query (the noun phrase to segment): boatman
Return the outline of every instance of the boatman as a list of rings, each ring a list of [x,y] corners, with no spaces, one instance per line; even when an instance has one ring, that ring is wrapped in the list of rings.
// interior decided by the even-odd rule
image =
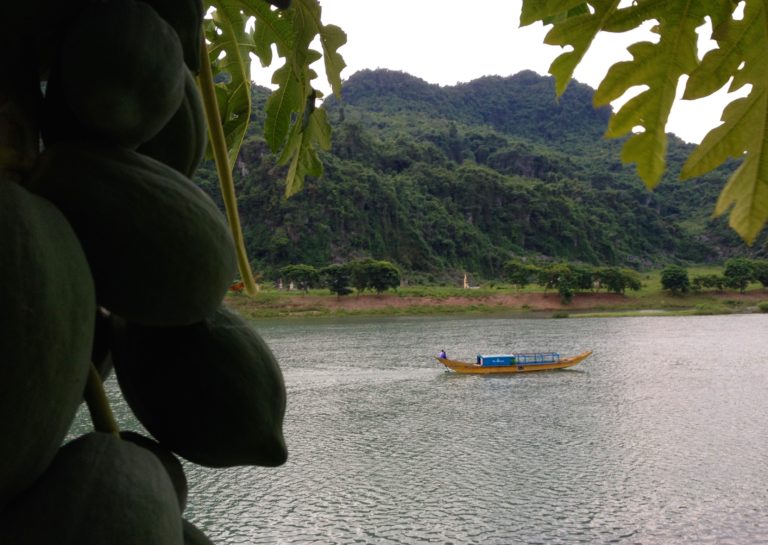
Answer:
[[[445,350],[441,350],[439,356],[439,358],[443,359],[447,359],[447,356]]]

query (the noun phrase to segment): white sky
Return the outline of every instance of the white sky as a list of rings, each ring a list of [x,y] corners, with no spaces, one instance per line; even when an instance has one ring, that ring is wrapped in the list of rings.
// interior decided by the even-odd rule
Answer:
[[[542,44],[547,29],[540,24],[519,28],[521,0],[388,0],[384,3],[364,0],[320,0],[323,23],[339,25],[347,34],[348,42],[339,50],[348,66],[342,73],[343,81],[359,70],[382,68],[402,71],[438,85],[452,85],[488,75],[510,76],[526,68],[546,76],[551,61],[562,51],[559,47]],[[696,101],[677,101],[666,129],[688,142],[700,142],[707,131],[718,125],[723,106],[730,100],[723,91],[711,97]],[[599,38],[575,72],[574,79],[596,88],[612,63],[632,58],[626,51],[626,45],[647,37],[654,41],[650,33],[627,37],[623,35],[607,35]],[[252,76],[259,84],[266,85],[278,64],[263,70],[256,62]],[[328,95],[329,90],[317,62],[313,67],[321,74],[315,86]]]

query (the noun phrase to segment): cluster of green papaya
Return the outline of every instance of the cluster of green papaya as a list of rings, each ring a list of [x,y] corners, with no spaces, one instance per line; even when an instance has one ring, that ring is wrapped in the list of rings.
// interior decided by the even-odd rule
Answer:
[[[0,50],[9,57],[0,90],[0,442],[0,543],[27,544],[199,545],[212,542],[183,516],[188,486],[179,457],[210,467],[283,464],[287,455],[282,429],[286,400],[281,370],[268,346],[247,322],[223,305],[224,294],[236,275],[235,248],[226,220],[215,204],[190,179],[204,156],[208,131],[195,77],[203,61],[203,0],[29,0],[12,4],[5,13],[12,23],[0,38]],[[152,438],[104,424],[103,410],[86,392],[103,392],[101,382],[114,369],[122,395]],[[94,418],[95,430],[65,443],[74,415],[85,397]]]

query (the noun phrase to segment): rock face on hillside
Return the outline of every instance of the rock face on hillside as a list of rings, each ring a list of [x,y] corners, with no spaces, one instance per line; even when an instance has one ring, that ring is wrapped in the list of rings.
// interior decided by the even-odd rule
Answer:
[[[593,109],[591,88],[574,81],[560,99],[556,101],[553,79],[528,71],[507,77],[490,76],[454,86],[437,86],[405,73],[388,70],[363,70],[344,81],[342,102],[330,97],[323,102],[333,127],[333,148],[321,155],[326,173],[321,180],[308,179],[304,191],[285,201],[281,184],[285,167],[278,166],[261,138],[263,115],[258,109],[269,91],[254,87],[254,123],[239,160],[238,179],[240,206],[249,253],[257,269],[266,273],[288,264],[307,263],[318,267],[363,257],[389,260],[409,272],[438,275],[447,270],[470,271],[489,277],[501,277],[504,262],[516,256],[638,267],[675,261],[703,263],[748,251],[721,219],[711,219],[714,203],[733,165],[681,185],[675,178],[691,147],[672,136],[669,143],[668,172],[658,189],[649,193],[631,167],[620,163],[621,141],[603,139],[611,109]],[[203,171],[197,181],[214,196],[218,193],[212,170]],[[761,240],[750,251],[759,251]]]

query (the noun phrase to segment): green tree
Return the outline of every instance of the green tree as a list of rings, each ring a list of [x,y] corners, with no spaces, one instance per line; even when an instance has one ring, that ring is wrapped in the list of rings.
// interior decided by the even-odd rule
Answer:
[[[616,267],[608,267],[604,268],[600,268],[595,271],[595,277],[596,281],[600,287],[605,287],[607,291],[612,293],[623,294],[629,289],[636,291],[641,288],[641,282],[638,274],[634,271],[627,269]]]
[[[726,287],[737,290],[742,293],[745,291],[754,276],[753,264],[750,260],[743,258],[733,258],[726,261],[723,274]]]
[[[572,300],[574,294],[575,280],[573,269],[568,263],[556,263],[540,269],[538,283],[546,289],[556,289],[560,296],[563,304],[569,304]]]
[[[520,22],[524,26],[539,21],[552,26],[543,41],[568,49],[551,64],[549,71],[555,76],[557,95],[564,92],[576,68],[600,32],[627,32],[651,22],[658,40],[635,43],[627,48],[633,60],[618,62],[611,67],[595,93],[595,106],[606,106],[632,88],[643,87],[642,91],[612,113],[606,136],[614,138],[629,136],[624,143],[622,161],[636,163],[638,172],[650,189],[658,184],[666,167],[667,136],[665,126],[674,102],[678,81],[687,77],[683,99],[697,99],[710,95],[729,84],[729,92],[752,86],[746,97],[733,100],[724,110],[721,125],[711,130],[689,157],[681,172],[682,178],[694,178],[712,170],[730,158],[740,158],[741,166],[731,175],[714,210],[718,215],[730,210],[730,224],[748,244],[753,242],[768,218],[768,118],[764,113],[768,107],[768,68],[763,55],[768,47],[768,34],[765,30],[766,10],[764,2],[758,0],[697,2],[596,2],[523,0]],[[714,29],[712,36],[718,46],[704,54],[700,50],[697,30],[709,21]],[[743,5],[743,15],[735,10]]]
[[[759,259],[752,261],[753,275],[753,279],[761,283],[763,287],[768,287],[768,260]]]
[[[297,265],[289,265],[280,269],[280,275],[286,280],[284,281],[292,282],[300,289],[306,292],[311,288],[316,286],[319,281],[319,272],[315,267],[304,264],[299,264]]]
[[[588,291],[594,289],[594,277],[595,271],[593,267],[582,265],[573,265],[571,266],[573,277],[573,288],[579,291]]]
[[[371,259],[364,259],[351,262],[347,264],[350,272],[350,283],[352,287],[354,287],[358,294],[363,292],[370,287],[370,273],[369,266],[375,261]]]
[[[693,290],[710,289],[715,289],[721,292],[725,287],[725,280],[724,276],[715,274],[710,274],[708,275],[699,275],[693,278],[691,282],[691,286]]]
[[[537,276],[539,269],[533,265],[514,259],[506,262],[504,266],[504,274],[509,281],[519,289],[523,289]]]
[[[669,291],[674,295],[690,292],[691,285],[687,269],[677,265],[668,265],[661,271],[661,280],[662,288]]]
[[[391,288],[395,288],[399,286],[401,277],[399,269],[391,263],[387,261],[379,261],[372,259],[365,259],[354,261],[348,264],[351,275],[351,285],[360,293],[370,288],[380,294],[384,291]]]
[[[376,261],[368,266],[369,278],[369,286],[379,294],[389,289],[394,289],[400,286],[401,274],[398,268],[388,261]]]
[[[321,269],[320,274],[323,284],[333,293],[339,297],[353,293],[350,287],[350,269],[345,265],[333,264]]]

